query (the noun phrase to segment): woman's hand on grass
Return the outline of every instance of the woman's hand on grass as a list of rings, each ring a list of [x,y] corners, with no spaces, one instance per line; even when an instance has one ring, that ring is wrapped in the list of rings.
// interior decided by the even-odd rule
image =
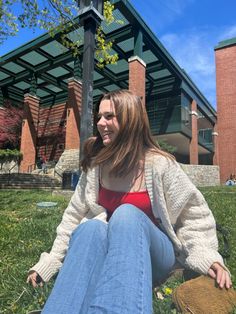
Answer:
[[[227,270],[226,270],[218,263],[213,263],[208,271],[209,276],[215,279],[220,288],[222,288],[226,287],[227,289],[231,288],[232,284],[230,276]]]
[[[39,276],[37,272],[32,272],[28,277],[27,279],[27,283],[33,284],[32,285],[34,288],[38,286],[38,284],[41,288],[43,285],[43,281],[41,277]]]

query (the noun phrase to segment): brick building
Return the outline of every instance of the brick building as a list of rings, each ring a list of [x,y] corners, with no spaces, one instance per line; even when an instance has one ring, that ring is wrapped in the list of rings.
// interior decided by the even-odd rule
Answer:
[[[118,20],[123,20],[122,24],[113,23],[108,26],[104,24],[104,30],[108,39],[114,40],[113,50],[119,54],[119,60],[116,65],[106,65],[104,70],[95,65],[93,98],[95,103],[104,92],[121,88],[130,89],[143,98],[148,114],[153,135],[159,139],[164,139],[170,144],[177,148],[176,155],[177,161],[194,164],[218,164],[217,137],[214,128],[216,124],[216,112],[187,74],[176,62],[152,32],[129,2],[122,0],[116,0],[114,14]],[[23,159],[20,171],[27,172],[34,168],[37,158],[43,154],[47,156],[48,160],[61,161],[61,157],[69,151],[75,151],[77,157],[80,141],[79,134],[81,99],[81,75],[82,67],[79,59],[75,59],[70,51],[61,45],[58,34],[52,39],[47,33],[1,57],[0,68],[0,84],[2,97],[9,100],[13,103],[22,104],[25,114],[22,125],[21,148]],[[77,34],[73,31],[67,35],[68,40],[76,39]]]
[[[236,174],[236,102],[236,38],[231,39],[220,42],[216,48],[215,46],[216,74],[217,109],[218,120],[217,124],[218,140],[218,153],[221,181],[224,183],[231,174]]]

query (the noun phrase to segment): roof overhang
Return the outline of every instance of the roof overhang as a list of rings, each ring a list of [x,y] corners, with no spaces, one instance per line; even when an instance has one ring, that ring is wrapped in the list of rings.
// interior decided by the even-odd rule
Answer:
[[[94,80],[94,99],[96,100],[102,93],[121,88],[128,88],[128,80],[129,76],[128,63],[128,59],[134,55],[134,44],[137,34],[137,30],[142,33],[142,51],[140,57],[146,64],[146,90],[147,96],[151,95],[174,94],[180,93],[182,88],[191,98],[197,100],[199,106],[206,108],[216,117],[216,112],[189,77],[179,66],[129,2],[125,0],[114,0],[115,8],[114,13],[117,20],[123,21],[121,24],[112,22],[109,26],[102,22],[108,40],[114,40],[112,53],[118,53],[119,57],[119,61],[114,65],[107,65],[102,69],[95,65]],[[53,39],[47,34],[42,35],[13,51],[8,53],[0,58],[0,85],[4,97],[9,98],[18,103],[23,101],[24,94],[29,92],[31,87],[33,77],[37,78],[37,95],[40,99],[41,106],[47,106],[67,100],[67,86],[68,80],[75,75],[75,62],[76,64],[76,76],[81,78],[82,68],[80,58],[75,59],[70,51],[66,48],[62,46],[59,34],[58,32]],[[71,29],[67,35],[67,39],[72,41],[80,38],[81,42],[80,50],[82,55],[83,47],[83,28],[79,27],[79,19],[75,18],[75,23],[77,27],[77,31]]]

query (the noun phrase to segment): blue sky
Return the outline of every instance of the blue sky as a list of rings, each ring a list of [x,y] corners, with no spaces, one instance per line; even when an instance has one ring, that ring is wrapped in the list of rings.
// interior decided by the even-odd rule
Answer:
[[[214,107],[216,107],[215,74],[215,63],[214,48],[220,41],[236,37],[236,0],[144,0],[131,0],[131,2],[152,30],[181,67],[187,72],[198,87]]]
[[[130,0],[130,1],[151,29],[182,68],[187,72],[198,87],[214,107],[216,107],[215,74],[215,69],[214,48],[220,41],[231,38],[236,37],[236,0],[144,0]],[[23,30],[15,37],[9,38],[0,48],[0,55],[3,55],[41,34],[30,30]]]

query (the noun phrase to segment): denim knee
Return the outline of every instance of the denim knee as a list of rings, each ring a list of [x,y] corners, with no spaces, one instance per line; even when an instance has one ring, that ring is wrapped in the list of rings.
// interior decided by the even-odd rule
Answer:
[[[70,240],[70,246],[76,241],[81,239],[82,234],[84,239],[87,236],[85,235],[90,236],[93,234],[95,234],[97,240],[106,238],[107,236],[107,224],[99,220],[95,219],[89,219],[89,220],[81,224],[72,232]]]
[[[132,223],[130,222],[135,223],[141,219],[139,218],[143,215],[145,215],[140,209],[133,205],[126,203],[128,204],[123,204],[118,207],[113,214],[109,222],[109,224],[111,224],[122,221],[123,222],[128,223],[126,222]]]

